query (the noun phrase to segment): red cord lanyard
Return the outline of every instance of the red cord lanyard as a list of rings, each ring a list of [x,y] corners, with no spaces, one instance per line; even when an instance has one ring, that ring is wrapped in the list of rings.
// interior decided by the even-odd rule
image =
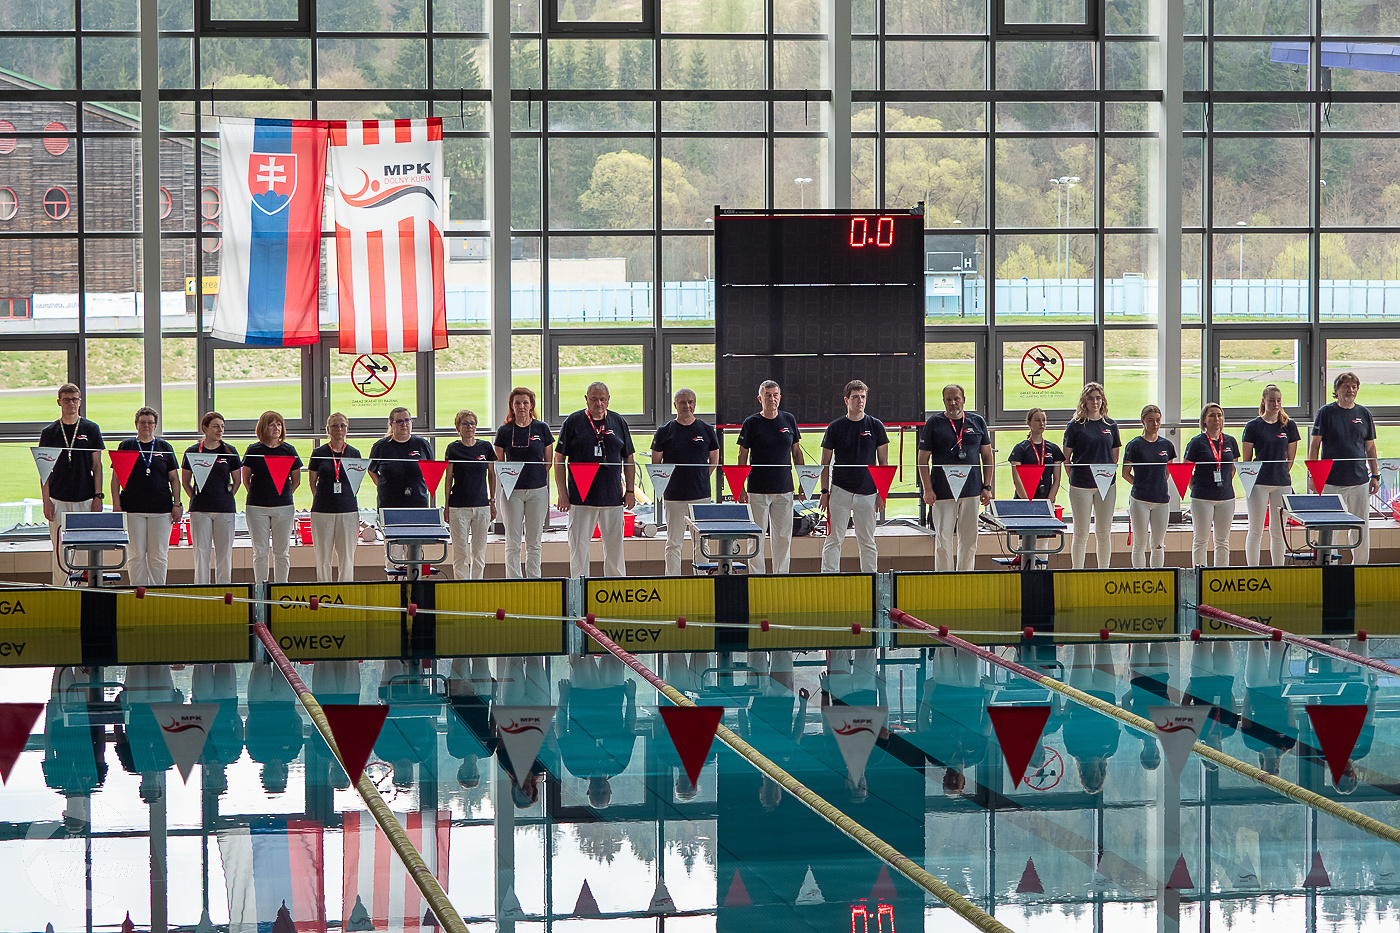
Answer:
[[[1210,447],[1211,451],[1217,462],[1217,470],[1221,468],[1223,461],[1223,455],[1227,448],[1224,442],[1224,438],[1222,434],[1219,448],[1217,448],[1215,443],[1207,434],[1207,440]]]
[[[1045,465],[1046,455],[1046,442],[1042,441],[1038,451],[1033,441],[1031,444],[1032,449],[1037,455],[1039,465],[1043,467]]]

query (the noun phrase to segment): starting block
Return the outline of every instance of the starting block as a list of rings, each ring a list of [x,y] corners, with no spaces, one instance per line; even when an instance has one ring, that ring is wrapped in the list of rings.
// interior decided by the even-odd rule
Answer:
[[[758,556],[762,545],[763,530],[753,521],[747,505],[739,503],[696,503],[689,506],[687,525],[703,557],[713,562],[715,575],[733,575],[737,566],[744,567],[743,563]]]
[[[1050,555],[1060,553],[1064,548],[1065,522],[1056,517],[1049,499],[1013,500],[993,500],[986,511],[980,515],[982,521],[1005,536],[1008,550],[1019,557],[1023,568],[1030,569]],[[1053,546],[1041,547],[1038,542],[1042,539],[1051,539]]]
[[[60,564],[70,575],[79,577],[86,572],[89,587],[98,587],[108,580],[107,572],[120,570],[126,564],[129,539],[125,512],[63,512],[59,536]],[[105,564],[103,555],[108,552],[117,552],[119,559],[115,564]],[[74,562],[78,553],[87,553],[86,563]]]
[[[1317,563],[1324,565],[1334,564],[1340,560],[1341,552],[1354,549],[1360,544],[1362,532],[1368,519],[1348,513],[1339,496],[1334,494],[1284,495],[1283,514],[1303,527],[1308,547],[1316,551]],[[1346,533],[1346,537],[1338,540],[1338,533]]]
[[[419,580],[422,566],[446,563],[451,532],[443,522],[441,510],[434,508],[390,508],[381,510],[380,519],[387,559],[390,564],[404,566],[407,581]],[[440,552],[425,556],[425,548],[440,546]]]

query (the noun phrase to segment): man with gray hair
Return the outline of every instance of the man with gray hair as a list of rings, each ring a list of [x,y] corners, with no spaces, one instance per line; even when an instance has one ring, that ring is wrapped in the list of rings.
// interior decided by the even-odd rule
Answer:
[[[667,576],[675,577],[681,573],[681,553],[690,504],[710,502],[709,481],[719,461],[719,444],[714,427],[695,417],[697,398],[693,389],[681,388],[674,393],[673,400],[676,418],[658,428],[651,443],[651,464],[675,464],[657,506],[662,509],[667,533],[665,564]],[[653,471],[653,488],[657,483],[656,471]]]
[[[621,416],[609,411],[610,392],[605,383],[593,382],[586,391],[586,407],[567,417],[560,430],[554,451],[554,468],[559,510],[569,514],[568,535],[571,577],[587,576],[590,568],[590,544],[594,527],[600,528],[604,558],[604,576],[621,577],[626,575],[623,545],[624,510],[635,506],[635,479],[634,448],[627,423]],[[573,465],[584,467],[577,471],[567,468]]]
[[[744,420],[738,438],[738,465],[742,466],[752,462],[756,468],[750,473],[745,489],[739,491],[738,500],[749,504],[751,517],[771,537],[774,573],[789,573],[793,518],[794,487],[792,464],[804,464],[799,431],[794,415],[780,410],[781,390],[777,382],[768,379],[760,385],[758,397],[762,410]],[[761,543],[752,568],[758,573],[767,572]],[[805,498],[799,487],[795,492],[798,497]]]

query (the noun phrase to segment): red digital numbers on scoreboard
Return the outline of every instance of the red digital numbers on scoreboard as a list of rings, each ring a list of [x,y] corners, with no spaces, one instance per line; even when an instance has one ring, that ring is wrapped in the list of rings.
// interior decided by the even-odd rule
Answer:
[[[849,245],[854,248],[873,246],[880,248],[892,247],[894,242],[894,218],[886,216],[877,218],[853,217],[850,222],[849,237]],[[873,218],[873,232],[870,226]]]

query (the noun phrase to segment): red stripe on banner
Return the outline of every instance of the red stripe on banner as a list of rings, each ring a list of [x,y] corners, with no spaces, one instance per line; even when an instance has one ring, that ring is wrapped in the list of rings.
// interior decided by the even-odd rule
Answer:
[[[352,911],[356,896],[360,893],[358,889],[360,854],[360,828],[359,811],[348,811],[343,814],[342,833],[343,863],[342,898],[342,927]]]
[[[302,820],[289,820],[287,826],[293,899],[291,910],[296,929],[301,933],[324,933],[326,928],[324,896],[322,887],[324,838],[322,825],[318,821]]]
[[[363,144],[368,145],[377,145],[379,142],[379,121],[364,121],[362,125],[362,134]]]
[[[422,349],[418,344],[419,321],[418,310],[417,266],[415,251],[415,219],[411,217],[398,221],[398,253],[403,325],[403,349],[409,353]]]
[[[442,119],[434,117],[427,120],[428,138],[429,141],[441,141],[443,138]]]
[[[356,320],[353,299],[352,248],[350,231],[337,223],[335,228],[336,244],[339,335],[339,349],[341,353],[357,353],[356,344]]]
[[[437,854],[436,876],[445,894],[448,889],[451,820],[451,810],[438,810],[435,824],[435,831]]]
[[[388,353],[387,334],[387,319],[385,301],[384,248],[382,231],[372,231],[367,234],[368,268],[368,295],[370,306],[370,353]]]
[[[337,146],[344,146],[348,144],[348,131],[346,121],[328,121],[329,137],[330,145]]]
[[[412,132],[413,128],[412,121],[407,119],[399,119],[394,121],[395,137],[395,143],[407,143],[412,142]]]
[[[372,918],[376,929],[385,929],[388,924],[388,906],[390,898],[389,888],[392,876],[391,865],[396,856],[391,850],[391,844],[376,823],[374,831],[376,835],[374,849],[374,874]]]
[[[423,904],[421,892],[410,874],[405,871],[400,874],[404,888],[403,926],[405,930],[421,928]],[[406,828],[410,841],[419,853],[423,853],[423,815],[421,811],[411,811],[408,815]]]
[[[288,249],[283,346],[313,344],[319,341],[318,313],[322,223],[327,156],[328,132],[325,124],[315,121],[294,121],[291,148],[297,159],[297,186],[288,206]]]
[[[444,254],[443,238],[439,229],[430,220],[429,225],[432,271],[433,309],[432,335],[433,339],[432,348],[436,350],[448,348],[445,295]],[[438,137],[440,140],[440,119]]]

